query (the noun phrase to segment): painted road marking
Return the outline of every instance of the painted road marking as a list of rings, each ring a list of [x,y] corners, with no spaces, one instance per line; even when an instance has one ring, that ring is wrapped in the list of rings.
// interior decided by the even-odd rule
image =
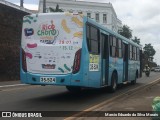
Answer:
[[[137,93],[139,89],[140,90],[143,90],[156,84],[159,82],[160,82],[160,78],[157,79],[145,85],[137,87],[126,92],[112,98],[102,102],[87,109],[83,110],[83,111],[73,115],[64,119],[65,120],[73,120],[78,118],[76,117],[80,117],[84,115],[82,114],[84,114],[88,111],[93,111],[104,106],[105,105],[110,103],[116,100],[125,95],[133,95]]]

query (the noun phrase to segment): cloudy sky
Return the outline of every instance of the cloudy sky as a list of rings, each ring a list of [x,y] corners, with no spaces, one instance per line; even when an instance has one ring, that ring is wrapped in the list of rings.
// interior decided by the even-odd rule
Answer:
[[[160,0],[78,0],[81,1],[102,2],[107,3],[109,2],[112,3],[118,18],[122,21],[122,23],[127,25],[133,30],[132,34],[134,35],[132,36],[136,36],[141,39],[141,43],[143,46],[143,48],[145,44],[151,43],[154,48],[156,51],[156,53],[154,57],[155,58],[154,61],[158,63],[160,65],[160,23],[160,9],[159,4],[160,6]],[[38,9],[38,6],[39,0],[24,0],[24,7],[28,8],[29,9],[34,9],[32,10]],[[19,5],[19,1],[21,0],[6,0],[8,1]]]

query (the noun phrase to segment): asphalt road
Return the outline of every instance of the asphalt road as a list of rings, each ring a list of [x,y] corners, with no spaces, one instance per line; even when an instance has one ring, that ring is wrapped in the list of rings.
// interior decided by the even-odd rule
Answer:
[[[89,108],[108,99],[120,94],[126,91],[134,88],[148,83],[159,78],[160,78],[160,73],[156,72],[152,72],[150,76],[151,77],[146,77],[144,74],[142,78],[141,78],[137,80],[137,84],[135,85],[125,85],[117,90],[116,92],[111,94],[106,91],[106,89],[87,89],[78,94],[73,94],[69,92],[68,92],[66,88],[62,86],[34,86],[28,85],[24,86],[20,86],[12,87],[14,86],[1,87],[8,84],[9,86],[9,82],[1,82],[0,85],[0,111],[81,111]],[[11,82],[12,84],[16,82]]]

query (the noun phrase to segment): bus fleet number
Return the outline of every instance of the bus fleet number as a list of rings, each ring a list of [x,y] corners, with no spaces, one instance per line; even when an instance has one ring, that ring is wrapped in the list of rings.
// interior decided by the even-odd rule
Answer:
[[[97,63],[90,63],[89,67],[89,71],[99,71],[99,64]]]

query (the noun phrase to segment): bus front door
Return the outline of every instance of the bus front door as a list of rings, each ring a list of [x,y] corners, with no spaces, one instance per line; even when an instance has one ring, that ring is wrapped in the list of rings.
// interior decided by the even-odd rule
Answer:
[[[101,33],[101,57],[102,55],[101,59],[102,57],[101,61],[102,59],[101,64],[102,62],[101,67],[101,86],[105,86],[108,85],[108,80],[109,66],[109,48],[108,39],[108,35]]]
[[[123,65],[123,82],[128,81],[128,63],[129,55],[129,51],[128,44],[125,44],[124,42],[123,47],[123,62],[124,60]]]

